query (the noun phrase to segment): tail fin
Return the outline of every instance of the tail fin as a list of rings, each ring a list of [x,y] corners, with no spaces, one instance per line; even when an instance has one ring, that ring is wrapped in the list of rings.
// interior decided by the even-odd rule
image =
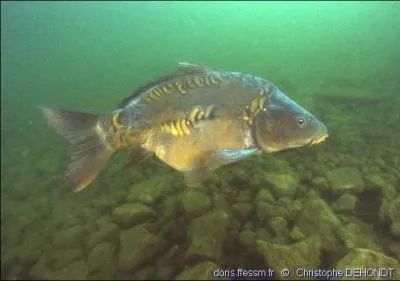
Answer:
[[[73,191],[77,192],[82,190],[90,184],[91,184],[105,166],[110,158],[114,155],[115,149],[106,143],[101,133],[96,127],[98,123],[100,115],[89,113],[57,109],[52,109],[40,106],[49,125],[70,142],[74,147],[74,151],[72,155],[67,175],[73,183]]]

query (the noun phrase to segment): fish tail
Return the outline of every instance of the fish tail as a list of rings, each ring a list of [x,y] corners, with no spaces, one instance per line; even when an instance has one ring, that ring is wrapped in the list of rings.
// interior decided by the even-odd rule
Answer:
[[[82,190],[92,183],[106,165],[109,160],[116,152],[116,148],[111,144],[107,142],[107,133],[103,125],[105,120],[109,120],[109,116],[83,112],[73,111],[61,109],[52,109],[40,106],[49,126],[56,130],[59,134],[69,141],[74,147],[67,175],[73,185],[73,191],[77,192]]]

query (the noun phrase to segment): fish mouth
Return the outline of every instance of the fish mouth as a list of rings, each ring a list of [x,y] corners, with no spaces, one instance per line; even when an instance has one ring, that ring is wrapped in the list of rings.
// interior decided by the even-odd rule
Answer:
[[[319,136],[319,137],[312,140],[311,141],[309,145],[310,145],[310,146],[319,144],[325,141],[325,140],[328,136],[328,134],[324,134],[326,135]]]

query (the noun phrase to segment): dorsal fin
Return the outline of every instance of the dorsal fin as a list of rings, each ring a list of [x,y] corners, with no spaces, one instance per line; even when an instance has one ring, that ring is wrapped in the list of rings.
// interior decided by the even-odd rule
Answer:
[[[180,62],[179,61],[178,66],[176,73],[179,74],[191,74],[202,73],[210,71],[215,71],[219,69],[203,65],[201,66],[197,65],[187,62]]]

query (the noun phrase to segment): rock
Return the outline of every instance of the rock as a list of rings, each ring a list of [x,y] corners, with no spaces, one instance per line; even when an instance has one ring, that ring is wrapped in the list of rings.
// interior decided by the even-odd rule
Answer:
[[[188,234],[189,244],[189,248],[187,254],[187,259],[205,258],[216,261],[220,260],[223,244],[226,236],[229,219],[228,214],[221,210],[214,210],[206,214],[193,220],[189,226]]]
[[[103,242],[108,242],[112,244],[116,243],[118,241],[119,237],[119,231],[120,231],[117,225],[113,223],[109,223],[105,224],[96,231],[88,235],[86,239],[86,248],[89,250],[96,245]]]
[[[293,198],[296,193],[297,189],[297,186],[299,182],[299,178],[298,175],[292,172],[287,172],[283,173],[266,173],[264,176],[265,181],[269,184],[272,192],[277,198],[282,196],[286,196],[290,198]]]
[[[202,192],[193,188],[188,188],[183,192],[182,197],[182,206],[184,211],[187,215],[189,218],[193,218],[202,214],[206,212],[211,206],[211,202],[208,196]]]
[[[243,230],[239,235],[239,242],[245,247],[249,250],[253,250],[256,249],[256,244],[257,234],[254,232],[250,230]]]
[[[176,197],[178,196],[173,195],[166,198],[162,203],[162,209],[161,214],[163,221],[167,221],[172,219],[176,217],[180,210],[179,211],[180,203],[180,198]]]
[[[141,268],[136,271],[135,272],[132,277],[130,275],[129,278],[125,278],[125,280],[154,280],[154,279],[156,272],[156,268],[153,266],[150,265],[143,268]]]
[[[258,193],[256,197],[255,201],[259,201],[269,203],[274,203],[275,201],[275,200],[272,194],[269,189],[263,188],[261,188]]]
[[[384,222],[389,222],[390,224],[390,230],[393,235],[400,237],[400,195],[398,195],[394,198],[386,198],[384,199],[380,209],[380,219]]]
[[[305,239],[306,236],[303,234],[298,226],[294,226],[291,232],[290,233],[290,237],[295,241],[300,241],[304,239]]]
[[[305,240],[289,245],[280,245],[260,240],[257,240],[257,251],[264,257],[265,263],[270,268],[277,269],[288,268],[291,272],[295,272],[299,268],[319,268],[321,263],[320,259],[321,243],[318,237],[310,237]],[[294,273],[291,277],[295,278]],[[277,277],[284,278],[278,275]]]
[[[223,211],[228,214],[230,214],[230,209],[229,205],[226,200],[226,198],[222,195],[218,193],[212,193],[212,200],[214,208],[214,210],[219,210]]]
[[[238,194],[236,201],[239,202],[251,202],[253,197],[253,191],[250,189],[244,189],[246,190],[241,190]]]
[[[369,269],[394,268],[394,275],[391,279],[388,275],[388,277],[383,277],[384,280],[399,280],[400,274],[400,265],[398,261],[393,258],[388,257],[381,253],[372,250],[360,248],[353,249],[344,257],[338,262],[335,268],[343,270],[345,272],[346,270],[360,268],[365,269]],[[345,276],[346,280],[354,280],[359,279],[359,277]],[[377,280],[370,277],[366,280]]]
[[[185,261],[185,257],[186,249],[177,244],[176,244],[169,248],[169,249],[164,255],[157,259],[156,264],[156,273],[153,280],[173,280],[174,276],[184,267]]]
[[[241,202],[233,204],[231,208],[234,215],[236,217],[242,221],[246,221],[253,208],[253,205],[249,203]]]
[[[88,232],[88,228],[84,226],[78,225],[56,232],[53,238],[53,245],[55,248],[62,249],[80,248],[83,244],[83,243]]]
[[[83,260],[78,260],[74,261],[65,267],[57,271],[53,271],[47,267],[47,259],[45,255],[42,255],[38,262],[30,269],[29,274],[31,278],[41,280],[84,280],[87,278],[88,272],[87,266]]]
[[[145,204],[152,205],[157,201],[173,191],[173,187],[172,182],[173,178],[168,176],[162,175],[154,176],[147,180],[142,181],[134,185],[133,185],[127,198],[127,202],[140,202]]]
[[[104,193],[100,196],[97,197],[91,202],[93,207],[101,211],[102,212],[110,212],[114,207],[119,205],[126,197],[126,191],[124,190],[118,190],[113,189],[113,190],[106,193]]]
[[[112,217],[113,221],[117,223],[120,227],[124,228],[128,228],[135,225],[151,219],[155,217],[156,215],[155,211],[146,205],[139,203],[128,203],[115,208],[112,213]]]
[[[52,270],[58,270],[68,265],[72,262],[76,260],[82,260],[83,258],[83,251],[80,249],[72,249],[70,250],[54,250],[47,255],[47,266]]]
[[[353,222],[346,224],[343,228],[343,238],[345,246],[349,249],[358,248],[366,248],[377,251],[382,251],[382,249],[379,245],[380,243],[374,232],[374,230],[372,226],[359,220],[353,219]]]
[[[321,190],[327,190],[329,188],[329,184],[326,178],[322,177],[316,177],[312,179],[311,184],[315,187]]]
[[[349,191],[354,192],[358,192],[362,191],[365,187],[365,182],[364,184],[363,176],[359,169],[354,167],[341,167],[327,172],[327,178],[331,188],[335,192],[344,192]]]
[[[390,176],[391,175],[380,173],[373,173],[365,175],[365,179],[367,188],[372,189],[377,189],[381,191],[384,197],[389,198],[393,198],[396,194],[396,190],[393,181]]]
[[[338,210],[339,211],[350,211],[354,210],[357,201],[357,197],[356,196],[349,193],[344,193],[333,205],[334,209]]]
[[[392,242],[389,247],[391,252],[393,253],[398,260],[400,260],[400,242]]]
[[[303,204],[303,207],[296,220],[296,224],[304,235],[308,236],[318,234],[321,238],[322,247],[326,250],[340,254],[341,248],[337,246],[341,244],[339,238],[342,231],[341,222],[326,202],[322,199],[319,196],[315,191],[311,190],[308,194],[306,199]]]
[[[243,226],[243,229],[254,230],[254,227],[251,221],[247,221]]]
[[[288,234],[288,229],[287,222],[284,218],[280,217],[272,217],[272,218],[268,220],[268,225],[275,235],[276,236],[287,236]]]
[[[97,219],[96,218],[95,225],[100,228],[106,225],[110,224],[114,225],[116,224],[112,221],[112,217],[111,216],[107,214],[102,216]]]
[[[268,218],[275,217],[288,217],[288,212],[285,207],[281,205],[262,202],[257,202],[256,205],[256,211],[257,219],[260,223],[264,223]]]
[[[176,276],[175,280],[211,280],[220,279],[214,275],[214,271],[215,271],[219,269],[216,264],[210,261],[206,261],[198,264],[194,266],[187,268],[177,276]]]
[[[272,235],[264,228],[259,228],[256,230],[257,240],[269,241],[271,239]]]
[[[113,280],[115,279],[115,277],[117,266],[117,261],[115,258],[116,251],[116,247],[109,243],[102,243],[96,245],[90,252],[88,256],[88,262],[87,260],[89,271],[89,275],[90,279]]]
[[[146,229],[144,223],[127,230],[121,231],[120,240],[119,263],[119,269],[122,271],[128,271],[136,268],[149,259],[154,255],[156,251],[159,244],[159,237],[151,233]]]

